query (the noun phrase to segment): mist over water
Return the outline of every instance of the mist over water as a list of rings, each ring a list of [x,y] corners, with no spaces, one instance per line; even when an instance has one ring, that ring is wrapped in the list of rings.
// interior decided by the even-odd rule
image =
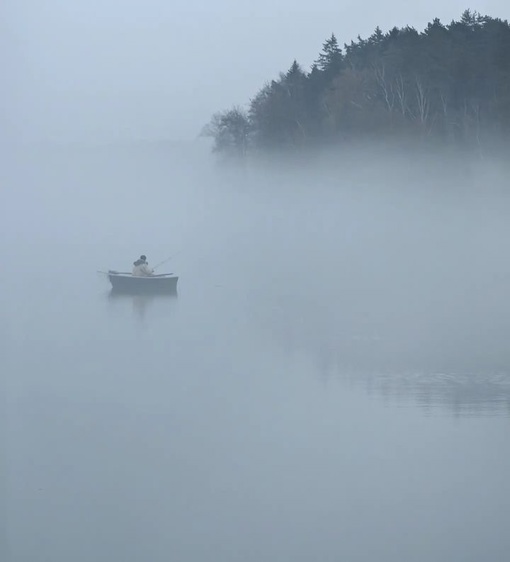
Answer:
[[[114,560],[331,561],[456,561],[503,560],[509,551],[508,420],[510,412],[509,287],[507,163],[497,159],[469,160],[462,157],[367,147],[290,164],[227,170],[216,165],[206,147],[142,143],[123,145],[17,148],[3,166],[1,246],[4,263],[0,293],[5,475],[5,535],[3,559],[9,562]],[[177,297],[115,297],[100,270],[128,270],[142,252],[152,265],[175,254],[167,268],[180,276]]]

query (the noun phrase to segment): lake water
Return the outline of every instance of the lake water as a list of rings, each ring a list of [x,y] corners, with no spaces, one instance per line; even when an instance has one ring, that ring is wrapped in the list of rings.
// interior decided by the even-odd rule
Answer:
[[[217,169],[207,158],[160,146],[17,151],[3,169],[1,316],[3,555],[4,562],[200,561],[245,562],[345,561],[470,562],[507,560],[510,549],[510,431],[510,287],[508,201],[503,190],[460,190],[461,175],[446,171],[443,182],[411,169],[378,177],[381,169],[337,172],[230,172]],[[128,268],[144,252],[152,264],[178,252],[167,266],[180,275],[177,297],[114,297],[99,270]]]

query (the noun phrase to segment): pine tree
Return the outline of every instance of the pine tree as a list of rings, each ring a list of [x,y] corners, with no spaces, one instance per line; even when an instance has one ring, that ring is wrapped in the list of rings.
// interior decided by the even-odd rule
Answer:
[[[339,75],[343,67],[344,59],[342,51],[338,44],[336,37],[333,32],[330,38],[323,43],[323,49],[319,56],[318,60],[316,62],[318,69],[322,71],[328,79],[332,79]]]

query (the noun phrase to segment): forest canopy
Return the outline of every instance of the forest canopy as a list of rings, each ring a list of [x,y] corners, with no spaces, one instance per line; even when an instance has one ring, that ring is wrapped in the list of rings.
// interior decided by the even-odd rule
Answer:
[[[276,79],[267,82],[245,107],[237,106],[215,114],[201,134],[214,138],[213,150],[228,156],[244,156],[250,151],[292,150],[363,137],[409,136],[419,138],[441,139],[446,142],[477,145],[484,135],[510,138],[510,26],[508,21],[465,10],[459,20],[446,25],[436,18],[421,32],[412,27],[393,28],[385,33],[378,27],[366,40],[360,37],[341,47],[334,33],[323,43],[322,50],[308,72],[296,60]]]

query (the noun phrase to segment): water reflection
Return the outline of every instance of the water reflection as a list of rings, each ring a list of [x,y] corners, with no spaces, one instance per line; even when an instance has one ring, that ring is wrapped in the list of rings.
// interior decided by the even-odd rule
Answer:
[[[510,415],[510,349],[507,343],[505,326],[492,317],[490,326],[483,323],[479,317],[472,322],[446,321],[444,317],[428,317],[425,330],[422,317],[415,317],[414,323],[409,319],[398,322],[372,318],[362,320],[346,313],[345,317],[331,308],[328,313],[315,307],[315,315],[303,302],[290,309],[287,304],[275,307],[258,317],[265,334],[288,355],[299,356],[310,362],[325,384],[339,379],[350,386],[362,387],[369,395],[377,396],[390,404],[414,403],[426,411],[441,410],[460,416]]]
[[[118,306],[125,310],[126,306],[130,306],[134,318],[142,324],[147,318],[148,312],[152,309],[157,309],[159,311],[173,305],[177,299],[177,292],[162,294],[144,294],[134,295],[121,293],[111,290],[107,295],[108,302],[113,306]]]

